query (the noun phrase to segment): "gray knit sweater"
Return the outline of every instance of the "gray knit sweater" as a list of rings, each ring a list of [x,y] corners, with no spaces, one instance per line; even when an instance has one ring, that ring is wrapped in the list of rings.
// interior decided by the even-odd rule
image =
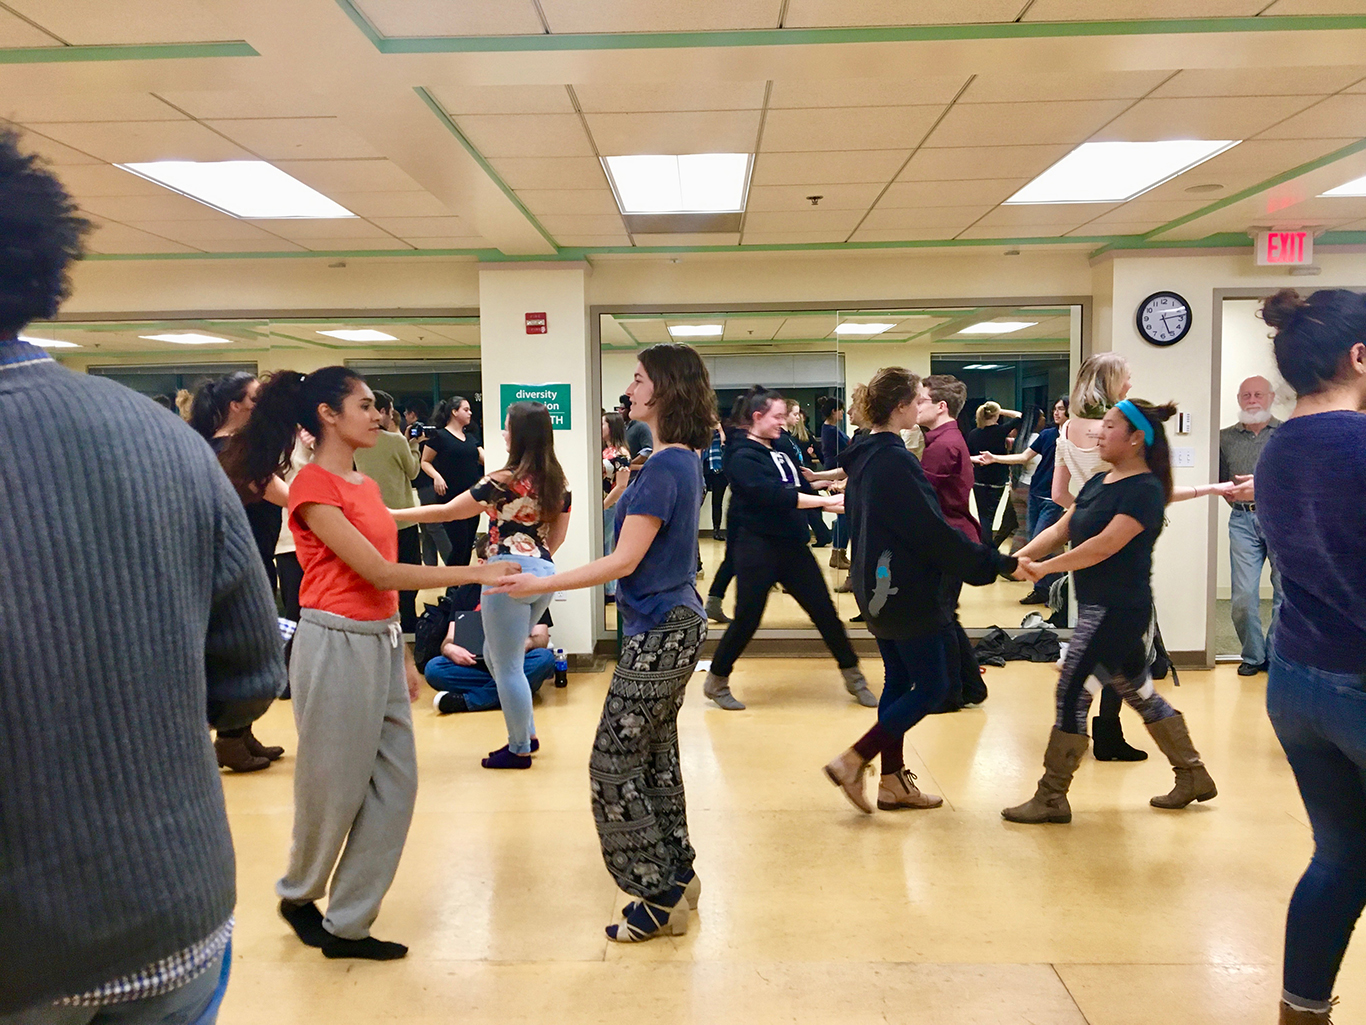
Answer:
[[[206,443],[175,415],[118,384],[70,371],[49,360],[16,361],[17,347],[1,344],[0,393],[0,1014],[94,988],[200,942],[229,918],[235,903],[233,848],[206,715],[227,726],[249,722],[280,692],[285,680],[275,605],[241,504]]]

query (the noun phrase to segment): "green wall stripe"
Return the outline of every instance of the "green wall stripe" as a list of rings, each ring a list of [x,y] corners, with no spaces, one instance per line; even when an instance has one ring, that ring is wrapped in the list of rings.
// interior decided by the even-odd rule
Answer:
[[[0,48],[0,64],[20,64],[129,61],[229,57],[253,57],[261,55],[246,41],[228,42],[71,46]]]
[[[558,250],[558,244],[516,194],[503,180],[487,160],[469,140],[426,88],[419,86],[413,89],[500,190],[544,239],[550,245]]]
[[[707,48],[941,41],[1023,39],[1297,31],[1366,30],[1366,16],[1348,15],[1057,22],[1023,22],[941,25],[641,33],[546,34],[503,36],[427,37],[391,37],[379,35],[350,0],[337,0],[338,4],[383,54],[486,52],[531,52]]]
[[[1212,203],[1196,211],[1173,220],[1144,234],[1143,239],[1153,239],[1159,235],[1196,220],[1284,183],[1353,155],[1366,149],[1366,139],[1362,139],[1318,158],[1295,167]]]

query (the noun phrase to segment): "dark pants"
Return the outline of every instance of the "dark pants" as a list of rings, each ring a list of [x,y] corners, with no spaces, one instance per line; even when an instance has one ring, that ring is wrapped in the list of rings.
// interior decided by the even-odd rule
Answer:
[[[724,597],[725,592],[735,575],[734,564],[734,535],[728,532],[725,547],[723,561],[714,574],[707,597],[720,599]]]
[[[429,661],[424,670],[424,677],[435,691],[462,694],[469,712],[500,708],[500,703],[496,683],[491,673],[481,666],[464,666],[452,662],[444,656],[437,656]],[[523,668],[533,694],[537,693],[542,685],[554,672],[554,651],[537,647],[529,650],[524,657]]]
[[[817,509],[808,509],[807,516],[815,541],[816,547],[825,547],[831,545],[832,535],[830,528],[825,522],[821,510]]]
[[[866,760],[880,753],[883,775],[893,774],[904,767],[904,734],[927,715],[933,713],[943,701],[949,687],[945,648],[955,642],[945,631],[926,636],[896,641],[879,639],[877,643],[884,663],[885,683],[879,702],[877,725],[854,746]]]
[[[443,556],[447,566],[469,566],[481,518],[477,515],[466,519],[447,521],[443,526],[451,547],[448,555]]]
[[[943,699],[934,710],[938,712],[951,712],[959,710],[966,704],[980,704],[986,700],[988,693],[971,642],[958,619],[957,608],[963,582],[955,578],[943,577],[940,590],[941,606],[951,623],[945,635],[944,646],[947,686]]]
[[[420,524],[419,529],[423,532],[422,543],[424,564],[435,566],[439,556],[442,563],[450,565],[451,554],[450,536],[442,523]],[[424,506],[443,503],[450,494],[449,487],[446,496],[437,496],[433,487],[429,484],[418,489],[419,502]]]
[[[421,537],[419,528],[415,525],[398,530],[398,562],[404,564],[421,565]],[[399,591],[400,622],[402,631],[406,633],[414,632],[417,620],[416,606],[416,591]]]
[[[1284,964],[1284,992],[1295,1004],[1312,1009],[1326,1009],[1353,929],[1366,903],[1366,674],[1328,673],[1273,654],[1268,662],[1267,711],[1294,773],[1313,831],[1315,852],[1292,897],[1287,915]]]
[[[1148,724],[1176,715],[1176,710],[1151,686],[1150,663],[1146,636],[1151,618],[1151,609],[1114,609],[1082,604],[1060,676],[1056,694],[1057,715],[1055,725],[1063,732],[1086,736],[1088,712],[1094,695],[1087,683],[1092,677],[1132,706]],[[1114,715],[1118,715],[1118,700],[1111,699]]]
[[[847,514],[840,514],[836,516],[833,534],[833,546],[837,549],[845,549],[849,542],[849,535],[848,518]]]
[[[711,501],[712,530],[714,536],[721,530],[723,521],[724,494],[729,480],[722,471],[708,471],[705,475],[706,489],[710,495]]]
[[[740,532],[738,539],[733,539],[737,593],[735,616],[713,655],[712,673],[726,677],[760,625],[769,593],[774,583],[781,583],[812,620],[841,668],[852,668],[859,663],[833,603],[825,581],[811,551],[803,541],[779,541],[748,532]]]
[[[994,521],[1001,497],[1005,489],[1002,485],[975,484],[972,489],[976,501],[980,530],[980,539],[983,544],[991,545]]]

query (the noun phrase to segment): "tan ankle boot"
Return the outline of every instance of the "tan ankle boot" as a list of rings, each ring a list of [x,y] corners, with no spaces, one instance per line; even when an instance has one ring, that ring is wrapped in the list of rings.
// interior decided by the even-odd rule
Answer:
[[[894,774],[883,774],[880,779],[877,801],[877,806],[879,810],[930,809],[941,807],[943,803],[942,797],[921,792],[915,784],[916,776],[903,768]]]
[[[1150,805],[1165,809],[1181,809],[1195,801],[1205,802],[1217,796],[1217,787],[1194,748],[1182,715],[1178,714],[1148,725],[1148,730],[1173,767],[1176,780],[1175,786],[1168,794],[1151,798]]]
[[[864,788],[864,777],[869,764],[851,747],[826,765],[823,771],[832,784],[838,787],[855,807],[867,814],[873,814],[873,807],[868,801]]]
[[[1331,1025],[1331,1010],[1319,1011],[1302,1010],[1294,1008],[1282,1001],[1280,1005],[1279,1025]],[[1336,1004],[1336,997],[1332,1002]]]
[[[1024,804],[1002,810],[1002,816],[1009,821],[1028,824],[1068,823],[1072,820],[1067,795],[1071,780],[1089,744],[1089,738],[1084,735],[1067,733],[1053,727],[1044,757],[1044,774],[1039,781],[1035,795]]]

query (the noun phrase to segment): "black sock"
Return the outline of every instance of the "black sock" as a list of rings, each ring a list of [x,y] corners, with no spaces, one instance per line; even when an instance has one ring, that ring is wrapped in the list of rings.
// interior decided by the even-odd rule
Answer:
[[[327,941],[322,944],[322,952],[327,958],[334,959],[349,958],[381,961],[396,960],[405,957],[409,948],[402,944],[379,940],[371,936],[357,940],[345,939],[329,935]]]
[[[323,926],[323,916],[313,902],[297,904],[282,900],[279,906],[279,914],[291,927],[299,938],[305,945],[316,948],[321,947],[332,937]]]

